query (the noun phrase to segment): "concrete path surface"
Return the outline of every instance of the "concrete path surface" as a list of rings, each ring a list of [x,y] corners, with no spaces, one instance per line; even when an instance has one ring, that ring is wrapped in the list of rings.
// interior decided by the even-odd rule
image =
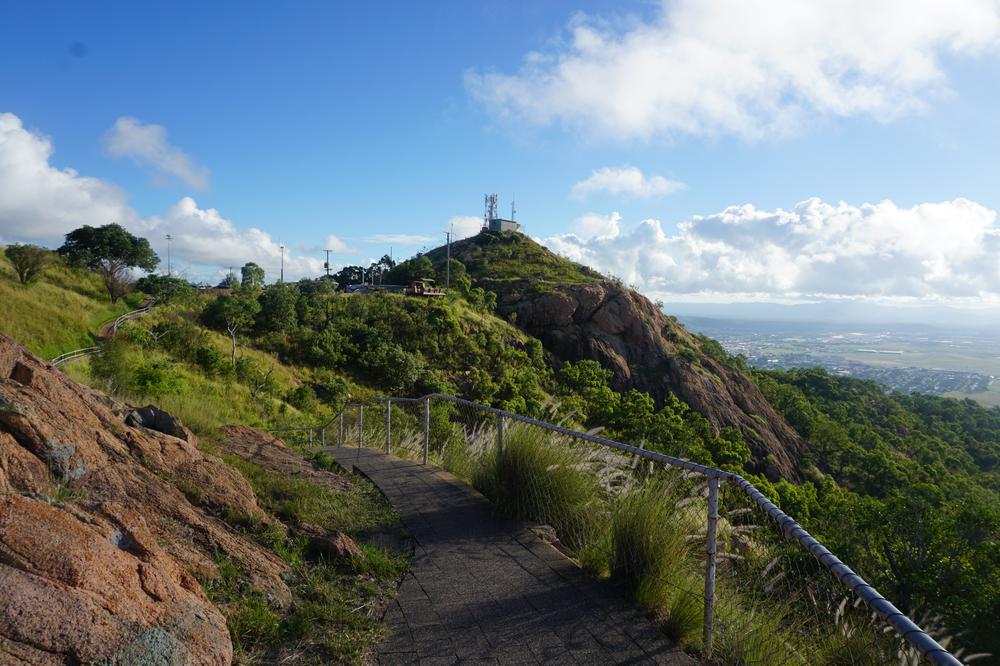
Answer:
[[[385,617],[391,635],[378,648],[379,664],[695,664],[660,632],[613,586],[594,581],[554,548],[539,539],[521,523],[495,515],[492,505],[479,493],[445,471],[365,449],[340,447],[324,449],[346,468],[356,468],[376,484],[400,514],[416,545],[412,565]]]

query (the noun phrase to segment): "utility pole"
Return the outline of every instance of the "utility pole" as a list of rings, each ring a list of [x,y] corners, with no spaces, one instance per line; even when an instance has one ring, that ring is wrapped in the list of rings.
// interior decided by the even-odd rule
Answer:
[[[446,277],[446,288],[450,288],[450,247],[452,232],[450,229],[446,234],[447,240],[447,244]],[[453,226],[450,228],[453,229]]]
[[[329,257],[331,250],[325,250],[326,256],[326,260],[324,265],[325,269],[326,276],[329,277],[330,275],[330,270]]]
[[[171,276],[171,242],[173,238],[171,234],[166,234],[167,246],[168,270],[168,277]]]
[[[281,257],[279,282],[283,283],[283,261],[284,251],[285,247],[284,244],[280,244]]]

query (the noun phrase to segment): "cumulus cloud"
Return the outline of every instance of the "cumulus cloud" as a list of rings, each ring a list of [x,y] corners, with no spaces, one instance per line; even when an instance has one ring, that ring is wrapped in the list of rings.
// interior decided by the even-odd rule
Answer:
[[[165,248],[165,242],[161,240],[168,232],[173,238],[171,246],[173,255],[198,267],[227,267],[237,269],[247,262],[254,262],[264,268],[270,282],[279,276],[282,263],[281,243],[265,231],[252,227],[238,227],[213,208],[201,209],[192,197],[184,197],[162,214],[143,219],[133,225],[133,231],[150,239],[153,244]],[[286,245],[284,252],[284,275],[286,280],[294,280],[303,277],[317,277],[323,270],[322,258],[297,255]]]
[[[751,205],[734,206],[714,215],[695,217],[679,225],[676,233],[667,233],[659,220],[648,219],[626,232],[619,232],[617,216],[611,216],[613,233],[595,233],[599,223],[577,222],[577,232],[541,239],[544,244],[563,255],[615,275],[649,293],[663,298],[696,297],[716,301],[721,294],[732,298],[806,299],[845,298],[898,301],[925,300],[960,303],[1000,303],[1000,227],[997,223],[997,213],[965,198],[904,208],[889,201],[857,206],[845,203],[829,204],[815,198],[803,201],[790,210],[761,211]]]
[[[112,128],[105,134],[104,145],[106,153],[115,158],[126,157],[131,158],[135,163],[150,170],[160,179],[166,180],[174,179],[197,190],[207,189],[209,180],[209,172],[207,168],[195,164],[188,155],[168,142],[167,131],[163,126],[152,124],[144,124],[133,117],[119,117]]]
[[[453,234],[452,240],[461,240],[478,234],[482,229],[484,222],[483,217],[474,216],[461,215],[450,218],[448,225]]]
[[[574,224],[575,237],[582,240],[596,239],[609,240],[617,237],[621,233],[619,224],[621,217],[619,213],[614,212],[609,215],[603,215],[591,212],[585,214],[577,219]]]
[[[670,180],[662,176],[655,175],[647,177],[638,167],[626,166],[619,168],[604,167],[593,171],[587,179],[574,183],[570,193],[577,198],[584,198],[591,194],[603,192],[611,195],[644,198],[662,196],[675,192],[684,187],[683,183]]]
[[[54,151],[52,143],[48,138],[26,129],[16,115],[3,112],[0,116],[0,241],[17,240],[49,244],[61,241],[66,232],[84,224],[131,223],[139,217],[128,205],[126,193],[115,186],[97,179],[82,176],[72,169],[59,169],[49,163]]]
[[[278,242],[262,230],[237,226],[214,209],[201,209],[191,197],[184,197],[162,214],[144,218],[128,205],[126,194],[120,189],[99,179],[82,176],[71,169],[60,169],[49,163],[53,153],[52,142],[46,137],[26,129],[16,114],[0,113],[0,242],[26,241],[55,246],[61,243],[65,234],[82,225],[98,226],[114,222],[121,224],[135,233],[147,237],[162,259],[166,258],[166,233],[173,235],[171,250],[173,267],[193,278],[227,272],[228,265],[237,268],[247,261],[253,261],[264,267],[272,280],[280,271],[281,251]],[[285,247],[285,279],[319,275],[322,269],[321,259],[297,255]]]
[[[867,116],[884,122],[925,107],[929,98],[948,91],[942,60],[955,56],[970,56],[997,47],[1000,40],[1000,5],[994,0],[846,0],[842,2],[803,2],[799,0],[662,0],[652,19],[610,22],[579,14],[569,23],[566,38],[550,51],[528,53],[518,73],[469,71],[465,76],[469,94],[497,113],[539,124],[559,123],[619,139],[682,134],[704,135],[731,134],[750,139],[796,132],[809,117]]]

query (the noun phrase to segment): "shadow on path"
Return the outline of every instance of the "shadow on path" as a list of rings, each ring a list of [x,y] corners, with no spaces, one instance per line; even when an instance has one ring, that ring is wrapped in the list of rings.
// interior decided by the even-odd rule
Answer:
[[[355,468],[373,481],[396,509],[416,542],[413,563],[385,617],[391,635],[377,649],[380,664],[695,664],[643,616],[614,586],[595,582],[566,557],[534,535],[521,523],[495,515],[492,506],[482,495],[453,476],[437,468],[395,458],[367,449],[341,447],[324,449],[346,468]]]

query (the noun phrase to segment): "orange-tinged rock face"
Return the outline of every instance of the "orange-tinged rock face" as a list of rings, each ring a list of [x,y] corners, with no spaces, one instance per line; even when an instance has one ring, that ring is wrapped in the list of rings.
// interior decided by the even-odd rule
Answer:
[[[173,559],[159,548],[139,515],[112,504],[81,505],[81,509],[55,506],[41,500],[18,495],[0,496],[0,597],[0,632],[9,643],[20,643],[76,661],[121,663],[123,654],[141,661],[165,658],[161,663],[229,664],[232,658],[232,649],[224,618]]]
[[[212,554],[223,551],[276,605],[287,605],[292,597],[284,579],[289,568],[280,559],[214,516],[230,508],[243,514],[264,516],[248,483],[236,470],[197,449],[195,437],[185,430],[182,439],[127,420],[132,408],[78,384],[0,334],[0,663],[38,664],[76,662],[192,664],[230,664],[233,648],[223,616],[207,599],[191,572],[210,578],[218,572]],[[43,496],[73,497],[66,503],[49,503]],[[178,487],[199,489],[198,497],[187,497]]]

